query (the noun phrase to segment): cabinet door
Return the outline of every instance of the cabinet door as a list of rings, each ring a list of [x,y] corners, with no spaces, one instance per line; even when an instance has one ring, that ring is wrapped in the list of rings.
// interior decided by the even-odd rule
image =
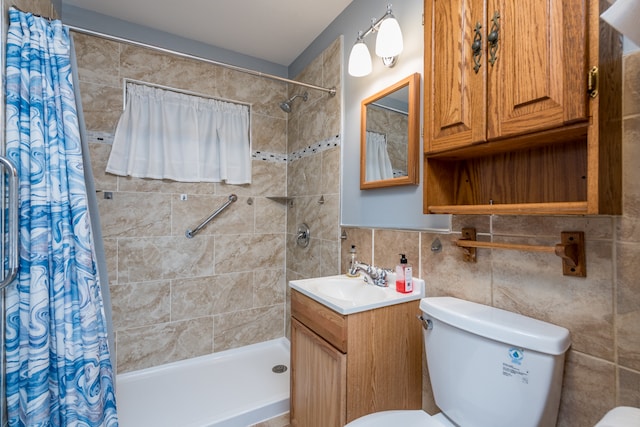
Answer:
[[[487,45],[488,95],[488,126],[487,131],[489,140],[553,128],[587,119],[587,17],[586,0],[487,0],[487,20],[486,33],[497,32],[497,47],[493,49]],[[491,66],[492,56],[495,56],[495,63]]]
[[[291,326],[291,412],[291,425],[299,427],[343,427],[346,423],[346,356],[318,336],[295,319],[292,319]]]
[[[425,130],[424,135],[426,152],[435,152],[486,141],[486,87],[485,83],[487,70],[485,49],[486,45],[485,16],[483,0],[425,0],[425,64],[424,71],[425,85],[424,118]],[[474,57],[472,46],[476,39],[480,44],[479,55]]]

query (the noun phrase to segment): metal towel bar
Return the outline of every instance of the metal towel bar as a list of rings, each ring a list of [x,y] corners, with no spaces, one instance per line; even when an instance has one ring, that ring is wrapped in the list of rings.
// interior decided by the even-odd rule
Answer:
[[[228,198],[228,201],[226,202],[214,212],[206,219],[196,227],[192,230],[190,229],[186,230],[185,234],[187,238],[192,238],[203,228],[215,217],[225,209],[233,202],[237,201],[237,197],[235,194],[231,194]]]

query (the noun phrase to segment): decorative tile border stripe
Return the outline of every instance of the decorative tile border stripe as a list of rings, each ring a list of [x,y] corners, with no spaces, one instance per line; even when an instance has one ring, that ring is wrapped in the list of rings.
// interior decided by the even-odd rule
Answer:
[[[260,160],[269,162],[280,163],[287,163],[287,155],[280,153],[273,153],[262,151],[254,151],[252,154],[252,160]]]
[[[299,160],[299,159],[313,155],[318,153],[341,145],[341,140],[340,135],[336,135],[336,136],[329,138],[294,152],[289,154],[289,161]]]
[[[341,145],[341,139],[339,134],[335,136],[306,147],[304,149],[296,151],[290,154],[274,153],[262,151],[254,151],[252,154],[252,159],[278,163],[284,163],[293,161],[308,157],[313,155]],[[88,131],[86,132],[89,143],[97,143],[112,144],[114,139],[114,134],[108,132]]]

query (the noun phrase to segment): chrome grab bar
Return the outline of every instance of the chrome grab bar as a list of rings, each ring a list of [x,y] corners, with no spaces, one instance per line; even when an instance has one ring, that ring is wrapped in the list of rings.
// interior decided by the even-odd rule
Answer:
[[[206,219],[196,227],[192,230],[190,229],[186,230],[185,235],[188,238],[192,238],[203,228],[215,217],[225,209],[233,202],[237,201],[237,197],[235,194],[231,194],[228,198],[228,201],[226,202]]]
[[[8,213],[9,217],[7,223],[9,228],[8,233],[8,270],[7,274],[0,282],[0,289],[4,288],[14,280],[18,271],[18,218],[18,174],[17,169],[13,163],[5,157],[0,156],[0,163],[6,169],[8,177]]]

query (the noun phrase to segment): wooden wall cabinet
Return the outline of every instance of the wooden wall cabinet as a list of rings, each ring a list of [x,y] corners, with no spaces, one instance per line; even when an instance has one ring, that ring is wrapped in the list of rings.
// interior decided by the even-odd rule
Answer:
[[[415,315],[420,314],[419,301],[413,301],[348,315],[342,315],[292,289],[291,296],[291,425],[299,427],[340,427],[361,416],[378,411],[396,409],[420,409],[422,384],[422,329]]]
[[[581,214],[619,214],[621,209],[621,41],[619,35],[599,19],[599,15],[608,5],[607,1],[585,0],[425,0],[424,213]],[[597,76],[589,77],[594,66],[598,69]]]

